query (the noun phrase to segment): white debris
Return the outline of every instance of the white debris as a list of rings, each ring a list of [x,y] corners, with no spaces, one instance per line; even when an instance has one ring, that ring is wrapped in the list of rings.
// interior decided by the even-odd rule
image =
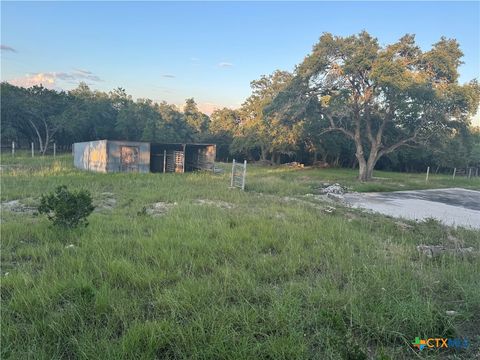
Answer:
[[[320,193],[325,194],[337,194],[341,195],[345,193],[346,192],[346,188],[337,183],[330,185],[320,190]]]
[[[458,254],[462,255],[475,253],[473,247],[463,248],[459,247],[451,249],[446,247],[442,245],[423,245],[423,244],[416,247],[418,252],[424,255],[429,258],[435,257],[445,253],[454,254]]]
[[[334,212],[336,209],[333,207],[330,206],[324,209],[325,212],[330,214]]]
[[[162,202],[157,202],[152,204],[147,208],[145,208],[146,215],[147,214],[153,216],[161,216],[165,214],[172,208],[178,204],[176,202],[172,203]]]

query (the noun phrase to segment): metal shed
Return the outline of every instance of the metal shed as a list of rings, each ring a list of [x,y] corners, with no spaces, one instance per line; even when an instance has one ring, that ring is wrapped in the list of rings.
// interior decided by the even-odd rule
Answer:
[[[216,144],[174,144],[102,140],[76,143],[73,145],[74,162],[74,166],[80,169],[102,172],[177,172],[182,173],[187,171],[204,170],[214,170],[214,164],[216,152]]]

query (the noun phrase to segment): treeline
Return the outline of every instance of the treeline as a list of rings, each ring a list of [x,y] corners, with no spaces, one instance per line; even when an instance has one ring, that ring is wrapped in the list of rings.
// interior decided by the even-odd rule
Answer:
[[[239,109],[220,108],[208,116],[199,110],[193,98],[187,99],[182,110],[166,102],[156,103],[148,99],[133,100],[121,87],[107,93],[90,89],[84,82],[69,92],[50,90],[41,86],[22,88],[3,82],[1,86],[1,140],[4,147],[15,141],[17,146],[28,148],[33,141],[41,152],[46,152],[54,141],[58,148],[68,149],[75,142],[103,139],[157,142],[200,142],[217,143],[217,160],[245,159],[275,164],[294,161],[310,164],[317,162],[331,166],[359,168],[361,180],[371,180],[373,168],[402,171],[423,171],[427,165],[435,171],[457,167],[480,166],[480,131],[469,126],[469,120],[477,110],[480,96],[480,87],[475,80],[463,85],[458,84],[458,68],[462,54],[456,41],[443,38],[427,52],[422,52],[416,44],[413,35],[406,35],[396,43],[382,47],[366,32],[342,38],[325,33],[310,53],[293,73],[278,70],[251,82],[252,92]]]
[[[41,87],[22,88],[5,83],[1,83],[1,116],[2,122],[1,141],[5,148],[15,141],[17,148],[29,149],[32,141],[41,152],[51,150],[54,141],[59,149],[69,150],[72,143],[100,139],[118,139],[154,142],[212,142],[217,144],[217,158],[224,161],[235,157],[274,163],[297,161],[309,164],[318,161],[331,166],[356,167],[357,163],[353,142],[337,133],[325,133],[315,138],[315,134],[302,134],[301,123],[293,128],[287,127],[268,117],[263,117],[263,109],[270,104],[274,94],[268,94],[269,89],[282,84],[290,75],[284,72],[277,72],[252,83],[253,93],[239,110],[225,108],[216,110],[209,116],[200,112],[194,100],[187,99],[183,111],[165,102],[158,104],[148,99],[133,100],[123,89],[116,89],[108,93],[92,90],[85,84],[81,84],[75,89],[68,92],[61,92]],[[422,171],[427,164],[440,169],[480,165],[480,129],[463,126],[446,138],[432,139],[426,146],[403,148],[379,160],[376,168],[403,171]],[[318,146],[312,147],[312,141],[316,142]]]
[[[116,139],[158,142],[187,142],[198,141],[208,133],[209,117],[199,111],[193,99],[187,99],[183,112],[179,111],[176,106],[163,102],[158,104],[148,99],[139,99],[135,101],[121,88],[114,89],[108,93],[92,90],[83,82],[75,89],[67,92],[51,90],[41,86],[34,86],[29,88],[17,87],[4,82],[1,86],[1,106],[2,128],[1,139],[3,144],[7,144],[14,140],[19,147],[29,147],[31,142],[35,143],[37,148],[43,153],[54,141],[59,148],[69,148],[72,143],[100,139]]]

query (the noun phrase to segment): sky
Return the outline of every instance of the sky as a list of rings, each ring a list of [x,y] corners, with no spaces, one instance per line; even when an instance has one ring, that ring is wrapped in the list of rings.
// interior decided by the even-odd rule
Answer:
[[[480,77],[480,2],[226,2],[7,2],[1,1],[1,79],[23,87],[41,83],[50,88],[69,90],[77,86],[80,81],[86,82],[91,88],[106,91],[121,87],[135,98],[147,98],[181,105],[187,98],[194,97],[201,110],[210,113],[215,107],[239,107],[250,93],[250,82],[277,69],[292,71],[310,51],[323,32],[345,36],[367,30],[384,45],[394,42],[407,33],[414,33],[420,48],[427,50],[443,36],[457,39],[464,53],[463,64],[460,69],[462,83]]]

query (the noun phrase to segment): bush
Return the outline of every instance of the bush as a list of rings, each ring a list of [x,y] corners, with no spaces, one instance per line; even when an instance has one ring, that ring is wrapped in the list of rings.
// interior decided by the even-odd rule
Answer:
[[[87,217],[91,214],[95,207],[92,204],[92,199],[89,191],[85,190],[69,191],[65,185],[63,185],[56,188],[54,192],[42,195],[38,209],[40,214],[47,214],[48,219],[56,226],[70,228],[74,228],[80,225],[87,226],[88,224]]]

